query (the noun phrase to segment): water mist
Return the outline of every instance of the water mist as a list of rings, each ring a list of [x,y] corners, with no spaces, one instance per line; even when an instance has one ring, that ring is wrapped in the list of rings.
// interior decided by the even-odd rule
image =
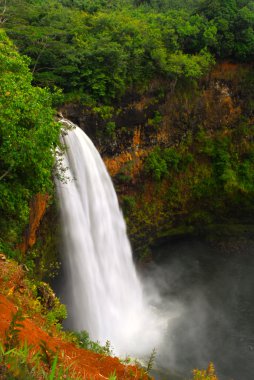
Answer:
[[[66,175],[69,179],[64,183],[57,181],[57,190],[60,204],[63,236],[64,255],[63,264],[66,275],[64,301],[67,305],[69,317],[69,327],[78,331],[87,330],[92,340],[99,340],[102,344],[108,339],[117,354],[128,354],[142,356],[150,353],[152,349],[158,345],[163,332],[162,319],[157,316],[150,304],[146,301],[143,288],[134,266],[131,249],[126,232],[126,227],[112,182],[104,164],[98,152],[91,141],[82,130],[66,119],[61,119],[62,123],[70,128],[67,134],[62,137],[64,144],[67,148],[63,164],[67,168]]]

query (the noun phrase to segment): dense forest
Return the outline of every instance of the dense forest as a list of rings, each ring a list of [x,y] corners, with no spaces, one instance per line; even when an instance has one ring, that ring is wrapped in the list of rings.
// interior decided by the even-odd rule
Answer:
[[[23,0],[0,0],[0,247],[0,251],[28,267],[30,277],[40,281],[53,275],[59,259],[57,245],[58,230],[56,224],[50,226],[49,219],[56,219],[57,207],[54,197],[54,176],[57,172],[64,179],[65,168],[61,166],[62,147],[58,138],[63,127],[56,121],[57,109],[81,109],[87,119],[92,121],[88,129],[103,154],[111,159],[124,151],[129,152],[137,130],[143,135],[142,152],[123,163],[118,171],[113,173],[114,181],[126,219],[137,259],[142,260],[150,255],[150,245],[175,233],[200,232],[207,226],[250,224],[253,216],[254,174],[254,94],[253,60],[254,56],[254,2],[245,0]],[[50,204],[36,245],[26,255],[20,248],[28,229],[32,202],[37,194],[47,194]],[[140,108],[138,122],[125,121],[135,105]],[[197,371],[196,380],[210,376],[204,370],[203,375]],[[221,74],[218,67],[224,63],[228,69]],[[159,141],[159,135],[166,130],[167,138]]]
[[[189,78],[196,79],[207,73],[215,59],[227,58],[250,63],[253,59],[254,44],[253,25],[253,1],[194,1],[190,2],[164,1],[51,1],[21,1],[8,0],[3,17],[3,25],[8,35],[15,43],[21,53],[30,57],[30,67],[34,77],[34,84],[51,87],[57,86],[63,89],[66,95],[92,105],[99,103],[107,104],[120,98],[124,93],[134,87],[143,92],[153,77],[161,77],[173,80],[180,78]]]

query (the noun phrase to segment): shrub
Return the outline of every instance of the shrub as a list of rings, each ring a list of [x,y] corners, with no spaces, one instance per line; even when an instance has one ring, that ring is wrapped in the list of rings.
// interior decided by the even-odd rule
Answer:
[[[193,380],[218,380],[218,378],[215,373],[215,369],[213,363],[209,363],[208,368],[205,370],[194,369],[193,372]]]
[[[122,206],[124,211],[131,211],[135,208],[136,204],[136,201],[134,197],[129,195],[126,195],[122,197]]]
[[[161,149],[159,148],[155,148],[148,156],[146,159],[145,164],[145,171],[149,174],[151,174],[154,180],[158,182],[167,174],[168,170],[167,163],[163,157],[162,159],[161,153]]]
[[[87,331],[83,331],[79,332],[72,332],[70,333],[72,338],[74,338],[75,343],[81,348],[82,348],[93,351],[93,352],[104,355],[111,356],[113,355],[113,351],[109,341],[106,341],[105,346],[101,345],[98,341],[95,342],[91,340]]]

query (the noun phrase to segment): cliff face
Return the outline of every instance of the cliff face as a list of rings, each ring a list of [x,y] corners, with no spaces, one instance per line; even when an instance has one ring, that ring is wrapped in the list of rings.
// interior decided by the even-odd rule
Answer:
[[[199,230],[206,226],[216,223],[236,223],[236,218],[241,219],[245,210],[248,206],[248,192],[240,180],[241,167],[237,163],[247,165],[244,157],[251,154],[252,129],[254,112],[252,91],[254,87],[252,66],[224,62],[217,65],[208,76],[198,83],[190,81],[186,82],[154,81],[144,94],[130,93],[113,107],[85,108],[77,104],[68,104],[62,110],[63,114],[78,124],[92,139],[102,155],[115,184],[126,218],[130,235],[136,251],[144,253],[149,245],[159,238]],[[233,208],[244,205],[242,214],[234,215]],[[215,179],[209,185],[209,178]]]
[[[246,99],[251,91],[242,86],[248,86],[248,80],[252,72],[253,67],[225,62],[217,65],[209,75],[198,83],[192,82],[184,82],[172,83],[172,81],[158,81],[151,83],[146,93],[139,95],[137,93],[129,94],[113,107],[102,107],[108,108],[107,112],[98,108],[86,108],[78,104],[67,104],[62,109],[63,114],[79,125],[92,139],[104,157],[114,159],[118,156],[123,157],[124,153],[135,152],[150,149],[155,145],[166,146],[175,145],[181,141],[187,132],[194,131],[201,125],[210,130],[226,127],[232,127],[244,113],[251,117],[252,111],[246,103]],[[110,132],[108,123],[113,126]],[[126,160],[130,158],[127,153]]]

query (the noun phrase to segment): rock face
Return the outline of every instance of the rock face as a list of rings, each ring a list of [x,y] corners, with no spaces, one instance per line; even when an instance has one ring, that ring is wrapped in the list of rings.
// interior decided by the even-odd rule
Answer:
[[[209,155],[204,157],[198,136],[201,130],[206,140],[230,138],[233,144],[238,144],[237,130],[241,128],[243,119],[247,129],[253,124],[254,113],[253,109],[254,99],[253,66],[224,62],[216,65],[210,74],[197,83],[193,81],[177,82],[157,80],[152,82],[146,92],[141,94],[134,91],[126,95],[112,106],[85,107],[80,104],[67,104],[60,110],[64,116],[80,126],[91,138],[100,152],[113,179],[125,214],[131,239],[135,249],[145,252],[147,247],[159,238],[180,234],[203,228],[204,225],[217,222],[223,223],[224,214],[230,214],[230,205],[224,210],[225,199],[218,202],[219,218],[213,218],[212,201],[193,194],[195,186],[200,184],[203,174],[207,182],[213,171],[212,159]],[[145,170],[146,159],[155,148],[174,148],[179,157],[194,157],[194,163],[187,163],[188,169],[183,172],[171,170],[170,175],[158,184],[150,173]],[[249,148],[251,137],[239,131],[239,149],[235,154],[244,155]]]
[[[67,104],[60,110],[65,116],[80,126],[92,139],[103,156],[111,174],[114,176],[126,162],[133,161],[134,167],[139,165],[139,161],[144,156],[155,146],[165,147],[178,145],[188,133],[196,131],[201,126],[212,133],[215,130],[224,127],[232,128],[239,122],[239,118],[245,114],[250,115],[251,111],[247,109],[245,97],[249,94],[244,94],[243,85],[252,71],[252,67],[224,62],[217,65],[208,77],[202,79],[198,85],[192,82],[180,83],[172,87],[172,82],[158,81],[151,83],[146,93],[139,95],[134,93],[126,95],[120,103],[111,108],[106,117],[102,112],[98,112],[98,107],[94,109],[77,104]],[[106,129],[109,123],[114,126],[114,130],[110,132]],[[134,175],[138,173],[138,168],[132,171]]]

